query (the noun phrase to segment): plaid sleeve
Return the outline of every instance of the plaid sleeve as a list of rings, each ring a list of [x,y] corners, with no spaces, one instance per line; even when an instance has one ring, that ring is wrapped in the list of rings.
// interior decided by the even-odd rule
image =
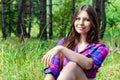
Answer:
[[[50,73],[56,78],[57,78],[60,72],[60,58],[59,54],[57,55],[53,58],[52,62],[49,67],[44,70],[45,74]]]
[[[49,67],[45,69],[44,70],[45,75],[46,74],[51,73],[57,80],[57,78],[59,74],[61,69],[60,68],[60,55],[58,53],[52,60],[52,61]],[[64,41],[64,38],[62,38],[57,44],[57,45],[61,45]]]
[[[107,47],[103,44],[97,44],[94,48],[94,52],[90,55],[94,62],[93,68],[96,69],[100,67],[105,59],[108,53],[108,47]]]

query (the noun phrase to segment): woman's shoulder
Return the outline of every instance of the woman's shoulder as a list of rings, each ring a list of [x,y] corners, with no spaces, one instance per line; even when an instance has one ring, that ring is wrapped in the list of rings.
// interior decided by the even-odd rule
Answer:
[[[99,42],[95,43],[91,43],[91,46],[96,47],[96,48],[103,47],[108,49],[108,47],[105,43]]]
[[[109,49],[106,45],[105,43],[99,42],[97,43],[92,43],[90,47],[90,49],[95,50],[98,52],[105,53],[103,54],[108,54],[109,50]]]
[[[62,43],[68,38],[66,37],[67,36],[63,37],[58,41],[57,45],[62,45]]]

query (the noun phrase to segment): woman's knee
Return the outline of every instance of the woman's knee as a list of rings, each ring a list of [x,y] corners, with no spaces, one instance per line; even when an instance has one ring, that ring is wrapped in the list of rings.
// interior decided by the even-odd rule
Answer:
[[[85,74],[80,66],[77,66],[79,65],[74,62],[69,62],[63,69],[60,74],[58,80],[87,80],[87,78]]]
[[[78,65],[74,62],[69,61],[71,62],[67,63],[65,67],[64,67],[60,73],[60,74],[57,80],[72,80],[76,77],[77,73],[76,75],[78,69]]]
[[[75,68],[75,70],[78,66],[77,63],[71,61],[65,66],[68,67]]]
[[[77,73],[76,72],[79,68],[79,66],[74,62],[71,62],[67,63],[65,67],[62,69],[61,74],[65,74],[64,73],[68,74],[72,72],[75,73],[73,72]]]
[[[64,67],[60,73],[60,74],[57,80],[73,80],[74,76],[74,72],[76,65],[76,63],[72,62],[68,62],[70,63],[67,63],[65,67]],[[72,73],[71,74],[71,72],[72,72]]]

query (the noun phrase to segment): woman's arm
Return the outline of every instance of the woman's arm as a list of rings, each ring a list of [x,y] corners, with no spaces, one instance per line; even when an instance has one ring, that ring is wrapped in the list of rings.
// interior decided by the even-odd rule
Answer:
[[[51,74],[46,74],[45,79],[43,80],[55,80],[54,76]]]
[[[87,57],[81,54],[75,54],[77,53],[63,46],[58,46],[59,48],[59,50],[62,54],[63,52],[63,56],[64,55],[72,61],[76,63],[81,67],[84,69],[88,69],[88,70],[92,68],[93,64],[93,59]]]
[[[63,53],[63,55],[64,55],[72,61],[76,63],[81,67],[84,69],[91,69],[93,65],[93,60],[90,58],[84,56],[80,54],[77,54],[73,51],[63,46],[59,45],[55,47],[50,50],[45,54],[47,55],[44,55],[42,61],[41,62],[45,65],[49,65],[50,64],[53,57],[58,53]]]
[[[89,54],[87,55],[88,57],[85,56],[81,54],[75,54],[75,52],[65,47],[61,46],[59,47],[61,47],[59,51],[61,51],[61,53],[62,53],[72,61],[76,62],[78,65],[84,69],[98,68],[97,69],[102,65],[102,64],[108,54],[109,50],[107,46],[103,44],[99,43],[101,44],[93,44],[95,45],[91,47],[91,50],[89,50]]]
[[[44,69],[44,72],[47,76],[46,76],[46,79],[48,79],[47,77],[49,77],[49,75],[54,76],[55,79],[57,78],[60,72],[61,68],[60,68],[60,55],[59,54],[56,55],[51,59],[51,61],[48,62],[52,62],[50,64],[47,64],[47,61],[44,60],[50,60],[49,58],[46,57],[51,56],[46,54],[44,56],[41,62],[45,65],[48,65],[49,67],[48,67]],[[62,38],[61,40],[58,41],[57,45],[61,45],[64,42],[64,38]],[[49,74],[50,72],[51,74]],[[47,75],[48,73],[49,75]],[[47,55],[47,56],[46,55]]]

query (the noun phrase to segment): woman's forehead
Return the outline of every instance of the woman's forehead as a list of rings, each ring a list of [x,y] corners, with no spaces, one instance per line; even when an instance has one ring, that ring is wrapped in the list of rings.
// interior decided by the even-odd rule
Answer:
[[[88,11],[81,10],[83,11],[79,11],[76,17],[85,16],[85,17],[89,17],[88,13],[86,12]]]

